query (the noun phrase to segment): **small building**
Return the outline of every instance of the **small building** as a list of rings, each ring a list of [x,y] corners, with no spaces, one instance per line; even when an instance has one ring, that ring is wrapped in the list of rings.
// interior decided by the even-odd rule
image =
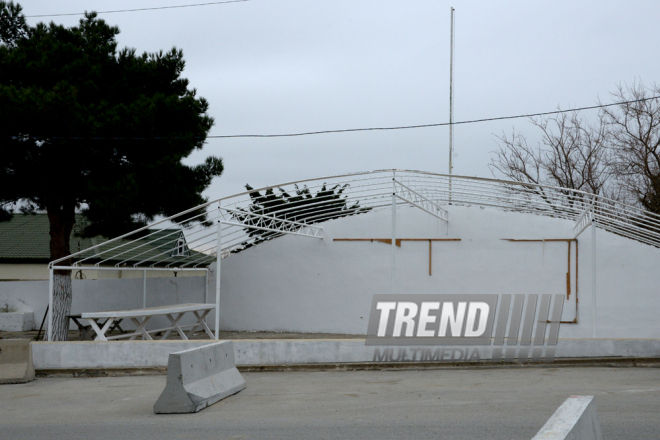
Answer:
[[[10,221],[0,223],[0,281],[35,280],[45,280],[49,279],[48,264],[50,260],[50,248],[49,221],[46,214],[15,214]],[[139,262],[152,264],[156,267],[175,266],[180,257],[189,257],[198,254],[202,258],[204,254],[189,249],[183,231],[148,229],[137,247],[133,245],[130,251],[120,257],[115,256],[105,260],[102,250],[95,249],[96,254],[86,261],[87,266],[97,264],[102,267],[116,267],[118,270],[83,270],[75,271],[73,276],[78,279],[139,278],[143,276],[142,271],[121,270]],[[85,220],[79,213],[70,238],[70,251],[74,253],[103,243],[109,239],[100,236],[88,238],[80,237]],[[148,271],[147,277],[191,276],[191,272]],[[122,244],[115,242],[113,246]]]

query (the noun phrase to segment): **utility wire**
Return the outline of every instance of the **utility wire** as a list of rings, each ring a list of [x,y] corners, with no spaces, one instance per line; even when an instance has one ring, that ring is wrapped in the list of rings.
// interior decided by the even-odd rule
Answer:
[[[180,139],[215,139],[238,138],[263,138],[292,137],[325,134],[368,131],[381,131],[413,129],[466,124],[541,116],[566,113],[642,102],[656,99],[660,99],[660,95],[652,97],[592,106],[538,113],[470,120],[448,123],[440,123],[417,125],[404,126],[360,128],[316,131],[284,134],[250,134],[228,135],[212,135],[204,137],[194,136],[166,137],[83,137],[61,136],[32,136],[28,135],[8,136],[15,139],[27,139],[31,138],[40,140],[51,139],[88,140],[157,140]]]
[[[98,14],[120,13],[125,12],[132,12],[154,10],[172,9],[181,8],[215,5],[251,1],[249,0],[224,0],[226,1],[221,1],[184,5],[180,5],[156,7],[147,8],[131,9],[118,10],[104,11],[94,11]],[[84,15],[85,11],[80,13],[72,13],[52,14],[32,15],[28,15],[24,17],[28,18],[51,17],[63,16],[67,16]]]
[[[207,136],[207,138],[235,138],[250,137],[254,138],[259,137],[288,137],[347,132],[372,131],[400,130],[443,126],[467,124],[492,121],[532,117],[571,112],[600,108],[646,101],[654,99],[660,99],[660,96],[640,99],[639,100],[625,101],[608,104],[577,108],[565,110],[561,110],[531,114],[526,114],[513,116],[509,116],[470,120],[448,123],[439,123],[418,125],[387,127],[357,128],[353,129],[328,130],[287,134],[270,134],[260,135],[256,134],[236,135],[227,135]]]
[[[660,99],[660,95],[652,97],[635,100],[612,103],[571,109],[520,115],[499,117],[470,120],[448,123],[439,123],[418,125],[387,127],[357,128],[353,129],[328,130],[287,134],[272,134],[260,135],[256,134],[236,135],[227,135],[207,136],[207,138],[230,138],[253,137],[288,137],[347,132],[372,131],[400,130],[443,126],[467,124],[492,121],[522,118],[532,117],[573,112],[633,103],[646,101],[654,99]]]

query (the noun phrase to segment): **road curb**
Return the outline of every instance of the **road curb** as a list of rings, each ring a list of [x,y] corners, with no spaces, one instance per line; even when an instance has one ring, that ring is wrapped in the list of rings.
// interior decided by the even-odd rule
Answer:
[[[440,363],[414,362],[390,363],[329,363],[278,365],[252,365],[236,366],[240,372],[258,372],[321,371],[368,371],[458,369],[503,369],[534,368],[590,368],[660,368],[660,358],[575,358],[557,360],[551,363],[483,362],[460,362],[456,363],[444,362]],[[82,369],[44,369],[35,371],[38,378],[58,377],[111,377],[134,376],[163,375],[167,374],[167,367],[152,367],[150,368],[118,368]]]

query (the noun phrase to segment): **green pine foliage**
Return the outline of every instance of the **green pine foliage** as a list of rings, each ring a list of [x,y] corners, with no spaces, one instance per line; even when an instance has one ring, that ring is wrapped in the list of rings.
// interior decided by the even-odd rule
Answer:
[[[84,231],[85,235],[115,236],[144,225],[161,215],[168,216],[206,202],[202,193],[223,170],[222,159],[210,156],[203,164],[192,166],[183,164],[182,160],[203,147],[206,136],[214,122],[207,114],[208,104],[182,76],[185,64],[182,51],[174,48],[166,52],[138,54],[134,48],[118,49],[116,40],[119,30],[90,12],[74,27],[40,23],[33,27],[26,25],[20,6],[0,0],[0,220],[7,220],[16,209],[46,211],[51,218],[51,233],[54,226],[60,227],[62,235],[73,224],[75,211],[83,212],[90,226]],[[62,246],[62,252],[68,252],[68,246]]]
[[[146,225],[157,216],[169,216],[206,202],[202,193],[223,170],[221,158],[209,157],[202,165],[190,166],[182,163],[193,151],[201,149],[214,120],[207,115],[208,105],[182,76],[185,65],[182,51],[174,48],[167,52],[137,54],[135,49],[118,49],[116,38],[120,29],[109,25],[93,13],[87,13],[77,26],[66,27],[52,23],[27,26],[20,5],[0,0],[0,221],[8,220],[17,209],[27,212],[46,212],[50,222],[50,261],[63,259],[59,265],[71,265],[70,239],[77,213],[81,212],[87,220],[82,236],[116,236]],[[53,275],[53,340],[66,340],[68,321],[63,317],[70,313],[72,297],[70,270],[56,270]],[[186,217],[178,217],[178,221],[190,220],[200,212],[192,212]]]

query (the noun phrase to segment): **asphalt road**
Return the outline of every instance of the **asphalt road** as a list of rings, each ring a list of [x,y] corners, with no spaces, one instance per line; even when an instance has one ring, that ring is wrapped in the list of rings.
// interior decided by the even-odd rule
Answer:
[[[595,395],[604,439],[660,439],[660,368],[527,368],[522,369],[498,369],[302,372],[244,373],[247,389],[196,414],[182,415],[154,415],[151,408],[165,385],[165,376],[97,378],[57,378],[39,379],[28,384],[0,386],[0,439],[198,439],[531,439],[562,402],[570,395]]]

